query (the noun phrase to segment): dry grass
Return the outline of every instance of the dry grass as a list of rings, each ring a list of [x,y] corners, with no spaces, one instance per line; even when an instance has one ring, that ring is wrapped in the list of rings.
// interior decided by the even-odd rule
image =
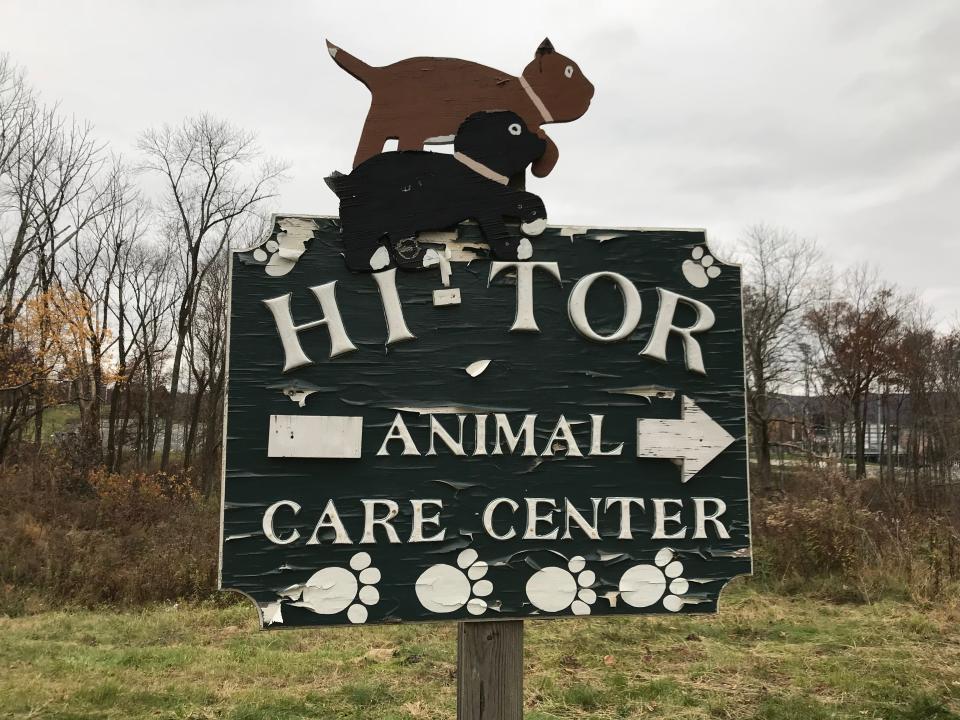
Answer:
[[[946,720],[960,717],[960,606],[923,608],[889,601],[871,605],[840,605],[761,594],[740,581],[726,592],[721,615],[563,620],[526,623],[526,718],[568,718],[704,718]],[[15,718],[227,718],[233,720],[313,718],[453,718],[455,711],[454,624],[257,632],[252,608],[246,603],[221,607],[202,605],[154,606],[135,612],[56,611],[0,620],[0,716]]]
[[[25,611],[30,600],[40,595],[48,601],[94,606],[105,603],[120,605],[183,598],[208,598],[215,585],[218,536],[216,503],[203,500],[185,479],[172,475],[137,473],[111,474],[100,470],[73,474],[66,465],[52,462],[31,467],[0,470],[0,538],[0,613],[13,614]]]
[[[882,598],[927,602],[955,598],[960,585],[960,518],[956,515],[957,500],[952,494],[943,496],[941,503],[931,507],[919,504],[901,488],[879,483],[875,479],[855,480],[834,469],[797,469],[792,472],[786,494],[769,497],[753,496],[754,555],[757,575],[767,588],[784,594],[804,594],[842,602],[872,602]]]

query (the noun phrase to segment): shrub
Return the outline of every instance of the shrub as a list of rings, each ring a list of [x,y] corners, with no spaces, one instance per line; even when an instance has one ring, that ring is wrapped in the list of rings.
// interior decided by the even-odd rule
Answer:
[[[0,534],[0,613],[19,614],[59,603],[128,605],[153,601],[226,597],[214,592],[218,546],[218,509],[215,501],[205,501],[191,480],[178,474],[90,471],[49,458],[44,462],[0,470]],[[753,520],[757,582],[777,592],[811,594],[839,601],[871,601],[884,596],[925,601],[945,597],[958,589],[960,558],[957,519],[933,514],[873,481],[853,481],[837,471],[818,469],[792,472],[781,496],[753,498]]]
[[[926,601],[943,596],[960,580],[957,555],[958,531],[953,519],[916,508],[906,496],[890,493],[871,480],[855,481],[834,470],[795,472],[787,492],[774,498],[754,498],[753,521],[758,580],[786,592],[809,592],[836,600],[871,601],[884,595]]]
[[[55,482],[44,476],[57,471],[18,468],[0,471],[0,490],[7,501],[0,510],[0,532],[6,541],[0,547],[0,586],[10,613],[23,608],[23,589],[34,590],[46,605],[67,601],[87,605],[105,603],[126,604],[208,596],[214,591],[218,540],[216,506],[204,502],[185,479],[160,473],[113,474],[97,469],[69,482]]]

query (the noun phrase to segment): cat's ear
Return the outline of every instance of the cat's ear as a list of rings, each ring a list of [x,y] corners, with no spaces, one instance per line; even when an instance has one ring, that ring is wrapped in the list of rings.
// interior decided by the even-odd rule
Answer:
[[[554,48],[549,38],[545,38],[537,49],[537,55],[541,55],[554,52]]]

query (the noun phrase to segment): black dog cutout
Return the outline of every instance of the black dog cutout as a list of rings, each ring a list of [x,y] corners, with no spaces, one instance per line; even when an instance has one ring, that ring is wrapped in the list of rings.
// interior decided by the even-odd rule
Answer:
[[[364,161],[348,175],[335,172],[325,181],[340,199],[341,236],[344,242],[346,263],[351,270],[363,272],[378,271],[392,264],[404,269],[422,269],[427,249],[417,244],[416,235],[423,231],[448,229],[467,219],[476,219],[494,257],[505,260],[525,259],[533,252],[527,239],[510,234],[505,219],[519,220],[523,234],[538,235],[546,227],[546,210],[539,196],[507,187],[507,182],[545,152],[546,142],[530,131],[520,117],[512,112],[477,112],[464,121],[454,139],[454,155],[422,151],[388,151]]]

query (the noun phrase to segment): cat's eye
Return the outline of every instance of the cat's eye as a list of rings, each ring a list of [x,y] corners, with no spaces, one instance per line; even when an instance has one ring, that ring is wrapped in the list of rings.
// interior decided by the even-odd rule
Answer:
[[[566,78],[571,78],[573,74],[574,70],[572,65],[567,65],[564,70],[564,74]]]
[[[522,129],[519,123],[514,123],[508,126],[508,130],[511,135],[518,136],[522,133]]]

